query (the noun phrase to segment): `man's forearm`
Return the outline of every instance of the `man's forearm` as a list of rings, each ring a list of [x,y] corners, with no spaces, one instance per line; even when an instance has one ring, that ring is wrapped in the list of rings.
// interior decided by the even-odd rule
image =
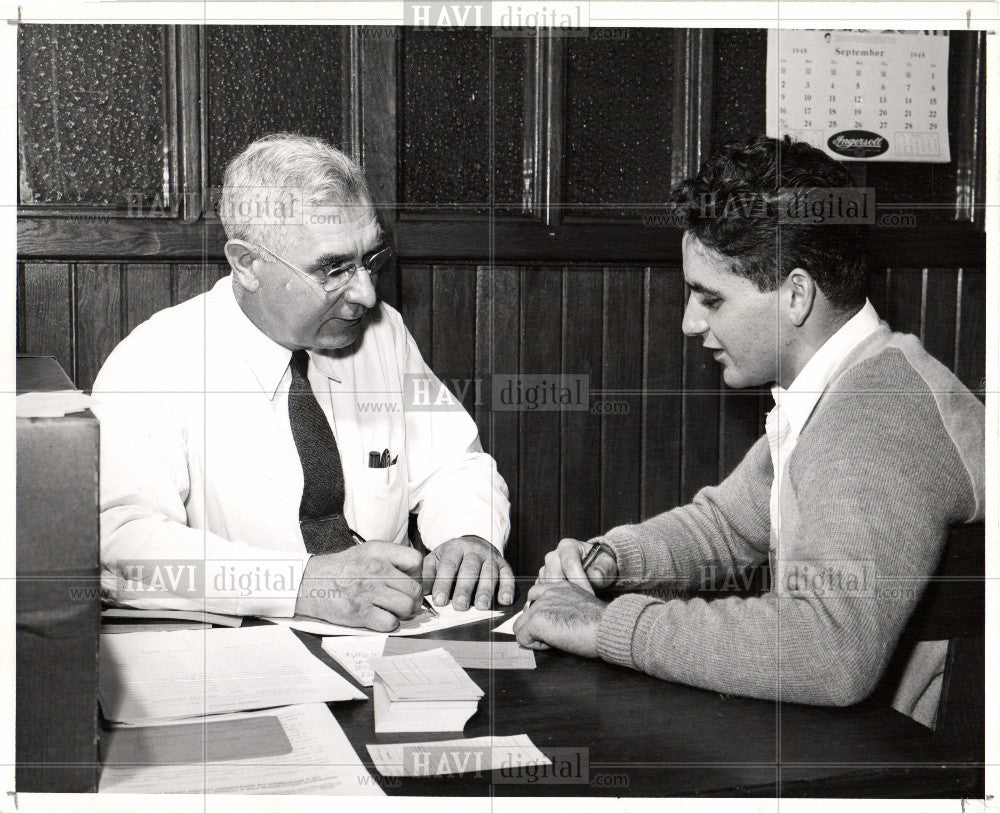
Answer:
[[[119,524],[125,506],[102,512],[102,593],[117,604],[142,609],[188,609],[236,615],[292,616],[308,555],[263,549],[239,542],[232,542],[202,530],[190,528],[162,517],[133,517]]]

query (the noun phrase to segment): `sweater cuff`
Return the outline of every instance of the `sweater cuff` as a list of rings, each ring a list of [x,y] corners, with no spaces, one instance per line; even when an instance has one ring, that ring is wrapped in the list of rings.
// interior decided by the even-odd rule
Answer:
[[[597,645],[600,657],[608,662],[635,668],[632,653],[632,641],[641,615],[652,604],[663,603],[653,597],[636,594],[627,594],[614,599],[605,609],[599,625]]]
[[[645,563],[642,548],[635,539],[624,535],[620,536],[610,534],[594,540],[603,542],[614,551],[618,572],[613,586],[622,587],[636,586],[644,581]]]

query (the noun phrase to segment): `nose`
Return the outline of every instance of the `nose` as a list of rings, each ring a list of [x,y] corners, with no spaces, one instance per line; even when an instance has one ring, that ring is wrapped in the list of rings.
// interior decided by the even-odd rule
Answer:
[[[368,309],[372,308],[376,304],[377,298],[373,280],[368,271],[363,267],[359,267],[350,280],[344,295],[345,300],[352,304],[356,304]]]
[[[697,302],[695,297],[689,294],[685,308],[682,323],[682,332],[686,335],[692,337],[698,336],[704,334],[708,330],[708,326],[704,316],[705,308]]]

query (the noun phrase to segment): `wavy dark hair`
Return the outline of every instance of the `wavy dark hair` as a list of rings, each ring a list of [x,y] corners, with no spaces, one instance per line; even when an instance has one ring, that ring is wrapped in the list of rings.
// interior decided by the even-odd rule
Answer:
[[[782,139],[760,137],[743,144],[728,144],[712,154],[695,177],[681,182],[673,189],[672,201],[677,221],[700,242],[734,261],[732,271],[753,281],[761,291],[775,290],[797,266],[809,272],[824,295],[839,309],[853,309],[864,302],[866,285],[865,249],[869,238],[867,226],[859,222],[817,223],[805,217],[788,217],[789,202],[808,194],[817,200],[828,190],[856,187],[845,168],[816,148],[786,136]],[[845,193],[856,200],[857,193]]]

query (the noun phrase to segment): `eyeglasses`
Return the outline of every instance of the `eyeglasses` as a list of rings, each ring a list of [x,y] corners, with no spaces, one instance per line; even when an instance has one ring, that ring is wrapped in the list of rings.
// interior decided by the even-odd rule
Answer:
[[[393,257],[394,252],[391,246],[381,246],[363,255],[360,262],[350,261],[322,268],[312,273],[303,270],[271,250],[248,242],[253,249],[269,255],[322,289],[327,294],[339,291],[350,283],[359,268],[364,268],[374,285],[377,280],[377,275]]]

